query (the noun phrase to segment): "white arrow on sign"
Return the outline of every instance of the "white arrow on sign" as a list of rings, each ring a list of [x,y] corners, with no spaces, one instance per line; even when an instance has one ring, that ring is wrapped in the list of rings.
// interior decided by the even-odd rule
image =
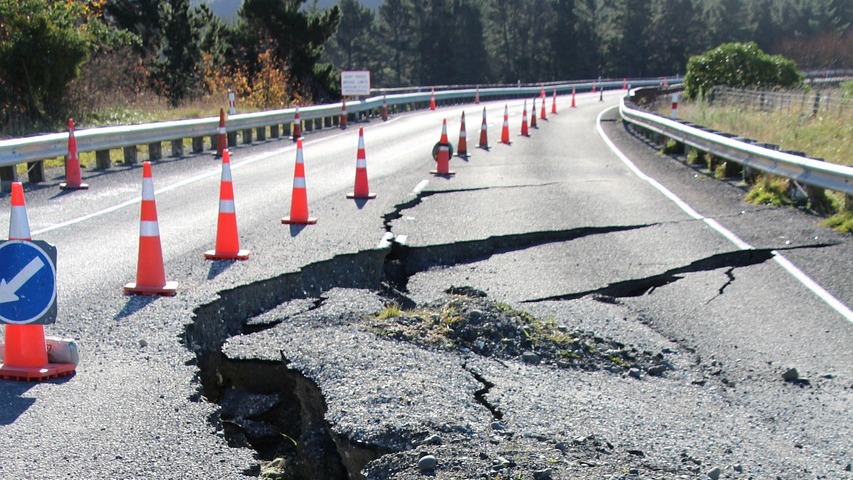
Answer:
[[[0,279],[0,303],[4,303],[17,301],[20,298],[14,293],[19,289],[37,273],[45,264],[39,256],[32,260],[17,274],[7,283],[5,279]]]

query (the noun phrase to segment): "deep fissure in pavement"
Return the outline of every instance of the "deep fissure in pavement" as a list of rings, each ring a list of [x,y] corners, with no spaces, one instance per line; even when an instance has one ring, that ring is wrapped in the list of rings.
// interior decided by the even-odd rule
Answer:
[[[202,393],[208,400],[221,406],[220,414],[210,420],[233,447],[253,448],[265,465],[287,462],[287,472],[306,479],[359,479],[366,464],[388,452],[374,446],[359,444],[336,434],[324,419],[326,406],[322,391],[314,382],[289,366],[289,361],[283,356],[279,362],[228,359],[222,352],[223,345],[230,337],[266,330],[282,323],[287,318],[252,324],[250,320],[290,301],[297,300],[312,303],[306,310],[322,307],[322,294],[334,288],[366,289],[379,292],[394,302],[405,301],[406,286],[410,276],[436,266],[451,266],[484,260],[493,255],[553,243],[563,242],[591,235],[620,232],[643,228],[648,225],[625,226],[593,227],[496,236],[481,240],[414,248],[393,242],[390,251],[378,249],[340,255],[304,266],[300,270],[219,292],[219,298],[196,309],[184,335],[185,344],[196,356]],[[486,400],[486,395],[492,386],[486,379],[474,376],[484,387],[471,394],[499,420],[503,414]],[[259,475],[262,468],[259,464],[248,473]]]
[[[773,249],[767,248],[742,250],[720,253],[692,262],[688,265],[671,269],[659,274],[647,277],[616,282],[597,289],[533,299],[524,300],[525,303],[574,300],[591,295],[601,299],[609,299],[635,297],[651,294],[655,289],[678,281],[684,278],[686,274],[712,271],[723,268],[728,267],[725,273],[727,281],[718,291],[718,295],[722,295],[727,287],[735,281],[734,269],[761,264],[773,258],[773,252],[784,249]],[[803,246],[794,248],[821,248],[829,245],[817,245]]]

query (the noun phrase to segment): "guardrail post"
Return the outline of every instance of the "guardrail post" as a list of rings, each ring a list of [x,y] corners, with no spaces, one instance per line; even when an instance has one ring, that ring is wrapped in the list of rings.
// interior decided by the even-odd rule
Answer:
[[[280,137],[280,132],[279,128],[280,128],[278,124],[273,124],[275,125],[270,125],[270,137],[274,139],[276,139]]]
[[[251,144],[252,142],[252,137],[253,133],[251,128],[247,129],[244,129],[242,132],[243,140],[242,144]]]
[[[304,122],[304,130],[307,132],[313,131],[314,125],[314,120],[312,119],[305,119]]]
[[[148,144],[149,154],[149,160],[153,161],[162,159],[162,144],[159,142],[156,142]]]
[[[96,165],[98,169],[107,169],[111,167],[112,163],[110,157],[110,150],[97,150],[96,153]]]
[[[329,128],[333,126],[333,122],[331,117],[324,117],[323,120],[324,126],[325,128]]]
[[[129,146],[123,147],[123,158],[125,164],[133,164],[137,163],[137,148],[134,144],[133,146]]]
[[[43,161],[39,160],[34,162],[28,162],[28,179],[30,183],[37,183],[44,182],[45,180],[44,165]]]
[[[230,132],[226,132],[226,134],[227,144],[229,148],[237,146],[237,138],[238,134],[235,130]]]
[[[182,157],[184,154],[184,148],[183,139],[177,139],[171,141],[171,151],[172,157]]]
[[[193,137],[192,140],[192,152],[195,153],[199,153],[203,152],[204,148],[204,137]]]
[[[0,167],[0,192],[7,192],[11,190],[11,184],[18,181],[17,166],[13,165],[12,166]]]
[[[256,137],[258,141],[262,141],[266,140],[266,128],[267,127],[263,126],[261,127],[257,127],[256,130]]]
[[[842,200],[841,205],[841,211],[844,212],[849,212],[853,211],[853,195],[846,194]]]
[[[741,165],[741,177],[744,182],[749,185],[755,184],[758,174],[757,170],[746,165]],[[756,144],[755,140],[748,138],[741,137],[737,137],[735,140],[751,144]]]

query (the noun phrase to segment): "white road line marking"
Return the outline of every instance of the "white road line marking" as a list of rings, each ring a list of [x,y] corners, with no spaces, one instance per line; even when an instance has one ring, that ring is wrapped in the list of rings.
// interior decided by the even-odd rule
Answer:
[[[424,179],[413,189],[412,194],[416,196],[420,195],[425,188],[429,182],[429,180],[425,179]]]
[[[596,120],[596,131],[607,145],[634,174],[654,187],[677,205],[686,213],[694,219],[701,220],[739,248],[743,250],[755,249],[713,219],[702,216],[686,203],[657,181],[646,175],[637,168],[630,159],[621,152],[605,134],[601,125],[602,116],[607,112],[618,107],[612,106],[599,113]],[[853,311],[819,285],[780,253],[775,250],[771,252],[775,261],[798,281],[822,300],[829,306],[843,316],[849,322],[853,323]]]

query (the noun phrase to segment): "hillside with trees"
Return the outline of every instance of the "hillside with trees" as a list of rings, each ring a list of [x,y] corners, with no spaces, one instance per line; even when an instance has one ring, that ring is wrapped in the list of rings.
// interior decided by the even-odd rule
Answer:
[[[793,59],[800,70],[853,67],[853,3],[848,0],[384,0],[374,9],[354,0],[341,0],[327,9],[312,0],[243,0],[234,21],[225,22],[206,4],[185,0],[0,0],[0,137],[59,128],[70,115],[86,125],[125,121],[121,112],[151,99],[175,108],[209,100],[218,104],[230,88],[251,108],[274,108],[339,99],[339,70],[369,69],[374,87],[531,82],[599,78],[646,77],[684,73],[689,58],[727,42],[755,42],[764,51]]]

